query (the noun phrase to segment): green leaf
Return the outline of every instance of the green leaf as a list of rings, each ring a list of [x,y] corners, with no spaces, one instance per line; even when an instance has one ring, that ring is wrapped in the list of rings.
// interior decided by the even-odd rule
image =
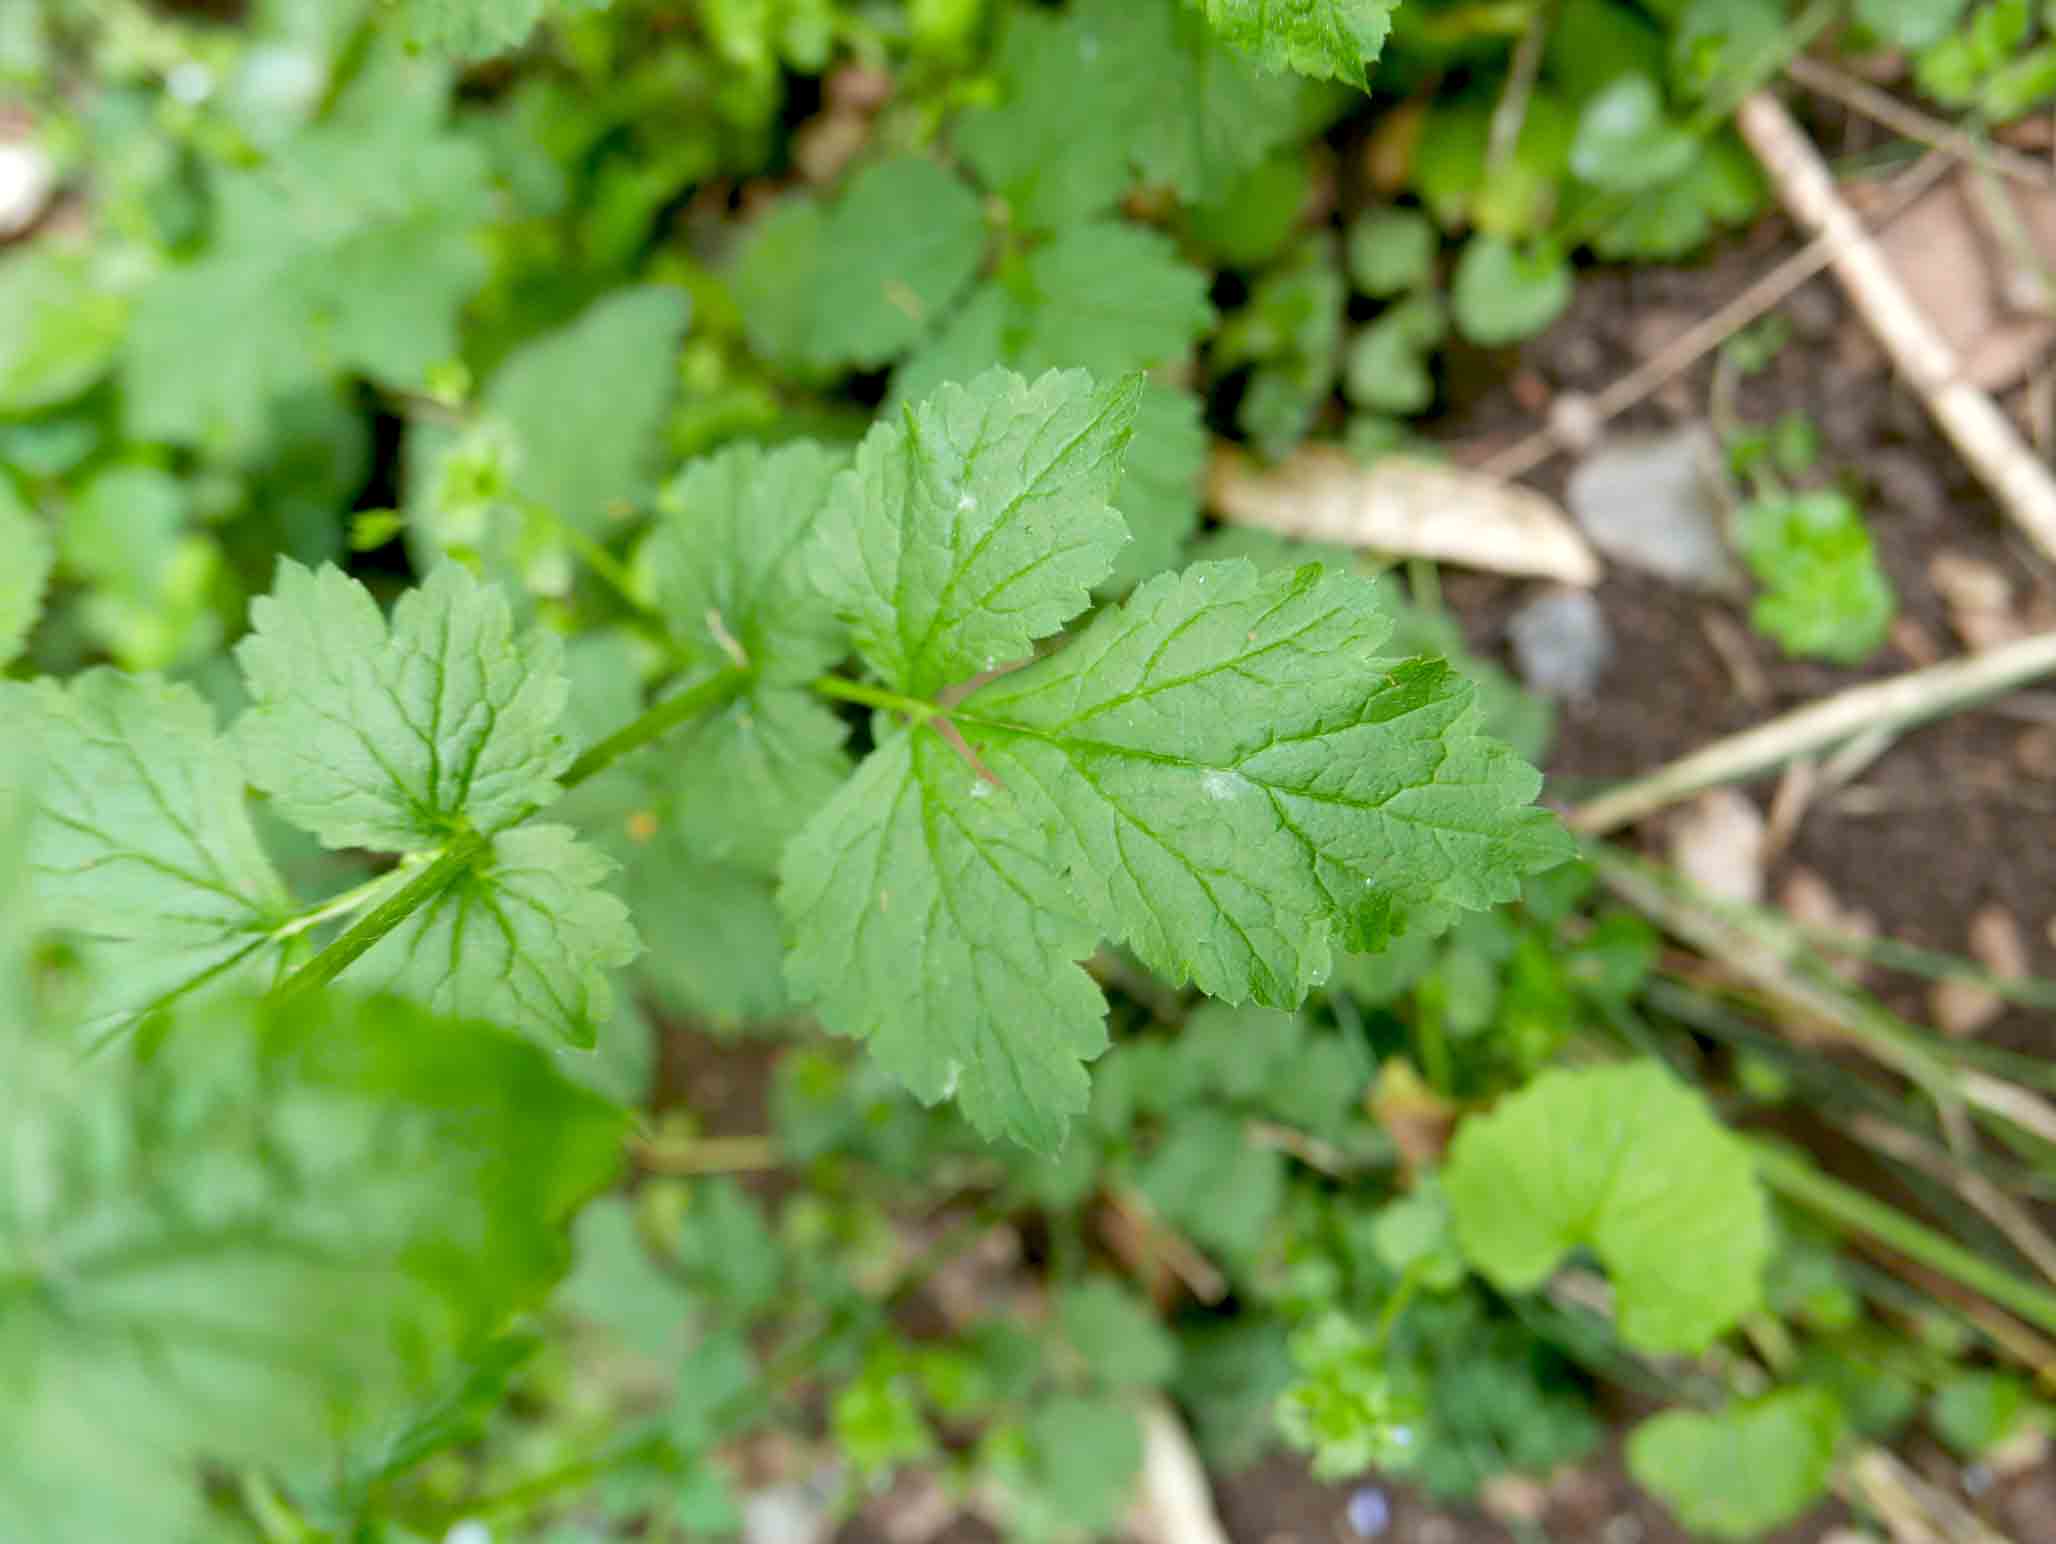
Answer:
[[[1738,546],[1759,582],[1767,587],[1751,610],[1751,623],[1792,655],[1821,658],[1856,665],[1882,645],[1898,605],[1895,591],[1879,564],[1870,534],[1855,504],[1842,493],[1823,491],[1753,500],[1738,513],[1735,526]]]
[[[1301,83],[1268,75],[1217,42],[1179,0],[1078,0],[1063,19],[1032,11],[1014,15],[1002,40],[997,63],[1006,98],[998,107],[968,113],[957,130],[957,147],[984,182],[1007,198],[1019,223],[1037,230],[1058,229],[1110,209],[1137,174],[1168,185],[1187,201],[1215,201],[1298,132]]]
[[[1066,1118],[1084,1110],[1089,1086],[1082,1066],[1105,1049],[1104,1000],[1078,964],[1098,942],[1050,853],[1047,838],[936,734],[922,730],[899,732],[884,742],[786,851],[779,900],[794,933],[786,973],[796,995],[815,1004],[829,1029],[866,1039],[881,1064],[926,1103],[954,1096],[976,1129],[1047,1152],[1061,1145]]]
[[[590,1204],[578,1217],[573,1234],[574,1267],[555,1292],[552,1305],[609,1332],[634,1351],[667,1367],[682,1358],[693,1328],[692,1301],[680,1281],[657,1264],[640,1233],[633,1204],[623,1196],[609,1196]]]
[[[518,349],[495,374],[481,397],[481,414],[510,430],[515,448],[512,488],[585,533],[598,535],[644,503],[650,493],[652,464],[677,377],[675,354],[691,310],[684,292],[668,286],[647,285],[612,290],[573,322]]]
[[[1903,48],[1920,49],[1939,41],[1952,31],[1968,5],[1968,0],[1856,0],[1854,11],[1856,18],[1888,44]]]
[[[835,478],[849,458],[806,441],[771,450],[740,445],[689,464],[659,495],[660,520],[647,545],[647,560],[654,574],[656,600],[677,639],[702,663],[746,666],[759,680],[777,685],[802,684],[836,663],[848,652],[844,631],[821,606],[806,574],[804,552],[824,513]]]
[[[1103,590],[1119,593],[1173,565],[1199,526],[1209,440],[1203,420],[1204,405],[1194,393],[1153,383],[1146,385],[1138,405],[1134,435],[1115,502],[1128,527],[1131,540],[1118,553]]]
[[[951,381],[969,381],[998,363],[1034,378],[1050,369],[1086,369],[1103,380],[1182,359],[1214,322],[1204,273],[1179,260],[1174,244],[1161,234],[1107,219],[1073,227],[1031,253],[1018,269],[982,286],[963,309],[894,375],[894,397],[899,404],[923,399]],[[1166,387],[1150,395],[1172,395]]]
[[[1378,298],[1386,298],[1419,288],[1431,282],[1440,242],[1437,231],[1426,215],[1414,209],[1389,207],[1370,210],[1351,223],[1347,236],[1347,259],[1350,276],[1359,292]]]
[[[275,1468],[313,1492],[442,1393],[515,1313],[532,1305],[564,1265],[563,1222],[615,1169],[625,1122],[617,1111],[560,1080],[543,1055],[485,1026],[433,1020],[405,1004],[316,995],[282,1011],[242,1003],[183,1009],[144,1057],[104,1058],[81,1070],[67,1048],[17,1020],[0,1023],[0,1074],[11,1093],[0,1113],[0,1140],[17,1172],[40,1177],[0,1193],[0,1358],[1,1535],[67,1544],[118,1538],[172,1538],[195,1512],[196,1461]]]
[[[1565,259],[1544,242],[1522,251],[1500,237],[1481,234],[1471,238],[1458,262],[1453,279],[1451,301],[1457,328],[1471,341],[1489,347],[1517,342],[1541,332],[1567,308],[1572,294],[1572,277]]]
[[[1949,1376],[1928,1400],[1928,1422],[1945,1443],[1965,1460],[1974,1460],[1996,1448],[2017,1432],[2031,1407],[2031,1390],[2025,1381],[2014,1374],[1992,1371],[1958,1371]]]
[[[1028,1462],[1021,1480],[1032,1489],[1037,1512],[1045,1511],[1070,1529],[1101,1537],[1119,1519],[1144,1459],[1142,1435],[1134,1413],[1113,1399],[1058,1395],[1041,1403],[1028,1418],[1025,1432]]]
[[[1459,1241],[1473,1265],[1506,1292],[1532,1291],[1577,1247],[1591,1247],[1613,1280],[1620,1337],[1636,1349],[1697,1352],[1759,1305],[1772,1242],[1767,1208],[1745,1147],[1710,1114],[1702,1099],[1650,1062],[1546,1072],[1486,1115],[1473,1117],[1459,1127],[1443,1177]]]
[[[525,42],[550,5],[550,0],[380,0],[384,7],[399,12],[399,23],[408,42],[435,53],[462,60],[477,60],[516,48]]]
[[[1240,408],[1238,420],[1267,458],[1282,457],[1304,438],[1332,392],[1341,360],[1347,288],[1333,239],[1321,235],[1304,240],[1292,256],[1257,282],[1247,307],[1226,321],[1213,348],[1217,369],[1251,361],[1258,365]]]
[[[252,604],[252,632],[236,649],[253,703],[236,727],[251,781],[271,795],[278,812],[331,846],[405,852],[435,846],[465,827],[489,834],[551,800],[574,751],[557,728],[568,695],[559,640],[540,630],[517,636],[504,594],[449,563],[401,598],[388,623],[365,587],[329,565],[315,573],[282,559],[272,594]]]
[[[1021,280],[1029,298],[1018,302],[1017,341],[1007,361],[1032,379],[1051,369],[1083,369],[1106,379],[1181,358],[1215,322],[1205,272],[1179,261],[1175,244],[1161,233],[1107,219],[1067,229],[1027,258]]]
[[[10,341],[0,364],[0,418],[35,413],[80,395],[106,372],[120,343],[130,313],[127,299],[95,279],[86,258],[43,240],[12,247],[0,261],[0,334]]]
[[[458,353],[457,312],[486,277],[488,264],[473,235],[491,214],[486,160],[475,144],[444,133],[448,74],[391,46],[378,49],[324,120],[253,166],[215,171],[211,189],[218,214],[213,239],[198,260],[167,267],[140,295],[121,363],[127,429],[135,438],[197,445],[246,458],[262,445],[276,404],[341,372],[357,372],[399,386],[419,386],[432,366]]]
[[[1447,333],[1447,319],[1440,299],[1430,292],[1409,298],[1392,307],[1357,334],[1349,349],[1344,372],[1344,391],[1355,405],[1380,412],[1404,415],[1422,412],[1433,403],[1434,381],[1428,367],[1429,356]]]
[[[1340,1480],[1374,1467],[1403,1472],[1418,1459],[1418,1433],[1425,1413],[1419,1395],[1396,1379],[1382,1336],[1331,1309],[1294,1331],[1289,1345],[1298,1376],[1276,1403],[1276,1421],[1289,1446],[1310,1454],[1314,1475],[1325,1480]]]
[[[249,822],[241,771],[217,734],[212,710],[192,689],[99,668],[69,681],[0,686],[6,717],[47,760],[29,837],[28,862],[40,922],[66,932],[83,957],[81,1017],[90,1025],[132,1014],[255,959],[287,916],[287,897]]]
[[[1063,1289],[1058,1298],[1057,1315],[1065,1339],[1094,1377],[1112,1387],[1152,1387],[1166,1385],[1177,1372],[1178,1343],[1139,1297],[1112,1277],[1097,1276]]]
[[[1470,687],[1438,661],[1374,664],[1374,652],[1390,631],[1371,582],[1309,568],[1261,576],[1247,563],[1204,564],[1149,582],[1120,610],[1103,614],[1072,647],[974,693],[954,718],[1000,783],[1041,820],[1094,920],[1170,981],[1192,981],[1213,996],[1291,1008],[1330,972],[1334,942],[1365,948],[1402,911],[1484,908],[1516,896],[1520,875],[1558,862],[1569,850],[1551,816],[1527,807],[1540,786],[1536,774],[1477,731]]]
[[[639,968],[661,997],[681,1011],[704,1013],[727,1024],[774,1017],[792,1006],[783,978],[784,932],[771,881],[753,870],[696,859],[675,834],[661,835],[631,855],[620,885],[647,946]]]
[[[1621,193],[1639,192],[1678,177],[1689,167],[1698,150],[1695,136],[1668,119],[1660,86],[1647,76],[1632,74],[1620,77],[1584,106],[1570,153],[1570,167],[1577,177],[1603,190]]]
[[[905,155],[873,164],[854,178],[829,212],[805,202],[766,220],[743,255],[734,284],[751,345],[768,358],[808,373],[883,366],[913,346],[933,318],[945,314],[975,276],[985,247],[985,222],[979,199],[958,177],[923,156]]]
[[[1830,1393],[1802,1386],[1736,1405],[1714,1415],[1682,1410],[1668,1411],[1638,1426],[1627,1441],[1627,1464],[1636,1481],[1659,1497],[1693,1532],[1721,1539],[1749,1539],[1793,1519],[1825,1495],[1843,1425],[1840,1408]]]
[[[591,1049],[614,1006],[605,971],[631,963],[641,947],[625,904],[601,888],[615,868],[610,859],[577,841],[569,828],[545,823],[503,831],[474,866],[375,945],[350,971],[351,985],[398,992],[442,1013],[494,1021],[549,1042],[551,1036],[580,1049]]]
[[[1243,1120],[1216,1107],[1196,1106],[1176,1113],[1161,1145],[1138,1166],[1137,1182],[1143,1194],[1164,1219],[1204,1248],[1236,1262],[1255,1256],[1285,1203],[1285,1162],[1277,1151],[1256,1146],[1248,1138]]]
[[[1050,373],[1032,384],[996,369],[874,426],[859,450],[856,466],[837,481],[813,554],[815,582],[850,629],[859,652],[894,687],[920,697],[1019,659],[1084,607],[1090,587],[1104,579],[1126,532],[1110,503],[1140,396],[1139,380],[1098,390],[1082,372]]]
[[[0,669],[10,664],[21,652],[42,611],[43,598],[55,557],[46,531],[16,493],[12,481],[0,471],[0,550],[11,554],[0,574]]]
[[[1362,86],[1368,66],[1376,61],[1389,31],[1396,0],[1205,0],[1207,18],[1224,37],[1275,70],[1288,68],[1316,78],[1331,78]]]

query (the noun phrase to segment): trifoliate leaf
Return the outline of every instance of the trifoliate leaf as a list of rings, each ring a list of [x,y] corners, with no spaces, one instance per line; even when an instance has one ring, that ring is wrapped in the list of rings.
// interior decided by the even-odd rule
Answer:
[[[83,957],[81,1018],[91,1024],[142,1010],[257,958],[289,911],[284,890],[250,825],[241,771],[217,734],[212,709],[190,688],[101,669],[70,681],[0,686],[4,717],[48,762],[38,782],[27,856],[40,923],[67,932]]]
[[[491,379],[481,397],[481,413],[512,431],[513,445],[513,489],[588,534],[599,534],[646,499],[657,442],[677,377],[674,354],[691,312],[683,290],[650,285],[613,290],[570,324],[519,348]]]
[[[1089,1089],[1082,1065],[1105,1050],[1104,999],[1078,964],[1097,944],[1040,831],[937,734],[925,729],[899,732],[880,746],[787,850],[779,900],[795,935],[786,971],[796,995],[817,1005],[828,1028],[865,1039],[881,1064],[928,1104],[954,1095],[977,1130],[1047,1152],[1061,1144],[1066,1118],[1084,1110]]]
[[[19,1287],[0,1300],[1,1536],[61,1544],[186,1536],[166,1524],[189,1510],[200,1460],[277,1468],[289,1481],[323,1488],[359,1447],[421,1407],[563,1268],[565,1219],[616,1167],[623,1117],[557,1077],[543,1055],[486,1026],[434,1020],[402,1003],[315,995],[283,1011],[242,1003],[182,1008],[146,1057],[108,1057],[81,1069],[69,1049],[24,1022],[0,1022],[0,1141],[17,1173],[37,1177],[0,1195],[0,1274]],[[98,1476],[111,1442],[126,1455],[117,1472]]]
[[[772,450],[743,444],[691,463],[659,494],[660,521],[650,539],[646,556],[655,577],[657,603],[676,638],[705,663],[746,667],[758,680],[779,684],[803,683],[836,663],[848,652],[844,630],[820,603],[806,576],[804,553],[826,506],[835,478],[849,458],[806,441]]]
[[[995,369],[874,426],[859,450],[856,467],[838,480],[813,553],[815,582],[850,628],[859,653],[896,688],[920,697],[1020,658],[1086,606],[1088,589],[1105,577],[1126,533],[1110,503],[1140,396],[1140,380],[1097,389],[1082,372],[1050,373],[1034,383]]]
[[[1208,280],[1203,272],[1179,261],[1174,243],[1159,233],[1108,219],[1068,229],[1027,258],[1022,278],[1028,297],[1020,301],[1019,338],[1007,361],[1032,379],[1051,369],[1083,369],[1105,380],[1183,356],[1214,323],[1214,311],[1207,298]]]
[[[372,948],[345,978],[354,986],[395,991],[440,1012],[504,1024],[541,1040],[591,1048],[614,1005],[605,972],[632,962],[641,947],[625,904],[601,887],[615,869],[610,859],[577,841],[567,827],[543,824],[503,831],[474,866]]]
[[[143,291],[123,350],[123,398],[132,436],[200,445],[244,457],[261,446],[274,404],[298,391],[321,386],[335,371],[360,372],[397,385],[419,385],[431,366],[457,353],[456,321],[462,304],[487,276],[487,260],[472,238],[490,213],[487,163],[476,145],[441,132],[448,94],[446,73],[424,60],[406,58],[396,45],[379,49],[326,118],[254,166],[216,171],[212,189],[219,214],[212,240],[199,260],[169,267]]]
[[[9,664],[19,655],[42,610],[43,595],[55,557],[47,533],[16,493],[10,479],[0,471],[0,550],[10,555],[4,569],[0,569],[0,669]]]
[[[1204,564],[1150,582],[1066,650],[975,693],[953,717],[1000,783],[1040,817],[1095,921],[1171,981],[1191,980],[1214,996],[1291,1007],[1329,974],[1334,943],[1370,948],[1400,911],[1481,909],[1515,897],[1521,876],[1567,857],[1570,848],[1550,816],[1527,807],[1540,787],[1535,773],[1477,730],[1470,686],[1436,660],[1383,665],[1373,655],[1390,630],[1370,582],[1309,568],[1262,577],[1246,563]]]
[[[1643,1423],[1628,1437],[1627,1467],[1638,1483],[1659,1497],[1693,1533],[1724,1539],[1750,1539],[1796,1517],[1825,1495],[1844,1423],[1835,1397],[1820,1388],[1801,1387],[1783,1390],[1711,1415],[1689,1410],[1671,1410]]]
[[[1065,1338],[1094,1378],[1113,1386],[1162,1386],[1176,1374],[1179,1345],[1141,1298],[1112,1278],[1099,1276],[1065,1288],[1058,1297],[1057,1316]]]
[[[1788,654],[1822,658],[1844,664],[1858,664],[1882,644],[1897,607],[1897,595],[1877,559],[1872,539],[1855,504],[1840,492],[1824,491],[1752,500],[1737,513],[1735,529],[1738,544],[1757,580],[1767,588],[1750,611],[1752,625],[1778,642]]]
[[[933,319],[944,314],[976,274],[985,246],[985,221],[978,197],[958,177],[923,156],[904,155],[872,165],[855,177],[829,213],[809,203],[780,216],[745,253],[736,279],[737,297],[752,345],[770,359],[807,371],[881,367],[911,347]]]
[[[504,595],[448,563],[400,600],[388,623],[365,587],[330,566],[316,573],[282,560],[273,593],[252,604],[252,632],[237,649],[253,704],[236,726],[251,780],[271,795],[278,811],[331,846],[405,852],[439,844],[464,826],[490,833],[551,799],[574,752],[557,728],[568,693],[557,638],[539,631],[517,636]]]
[[[1700,1096],[1678,1085],[1656,1064],[1640,1063],[1547,1072],[1489,1113],[1459,1127],[1443,1177],[1460,1244],[1473,1264],[1505,1292],[1532,1291],[1574,1247],[1591,1247],[1613,1280],[1620,1335],[1628,1344],[1649,1351],[1698,1351],[1759,1305],[1771,1241],[1768,1211],[1747,1150],[1708,1110]]]
[[[1375,61],[1389,32],[1395,0],[1204,0],[1207,18],[1222,36],[1275,70],[1288,68],[1313,77],[1335,79],[1362,86],[1368,66]]]

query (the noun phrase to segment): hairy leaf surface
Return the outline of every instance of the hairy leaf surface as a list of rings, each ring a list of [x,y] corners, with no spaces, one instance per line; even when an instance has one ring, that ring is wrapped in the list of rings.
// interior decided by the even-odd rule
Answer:
[[[488,1020],[585,1049],[593,1046],[613,1004],[606,971],[632,962],[641,946],[625,905],[601,887],[615,869],[609,858],[577,841],[568,827],[544,824],[519,827],[497,835],[487,856],[370,950],[347,977],[351,985],[389,988],[442,1013]]]
[[[289,910],[285,891],[249,824],[242,772],[217,735],[212,711],[192,689],[101,668],[62,684],[0,685],[0,712],[46,760],[35,790],[36,815],[28,835],[28,864],[43,925],[64,930],[84,956],[85,1017],[91,1021],[137,1011],[258,955]]]
[[[1376,59],[1389,32],[1395,0],[1205,0],[1206,16],[1222,36],[1274,69],[1291,69],[1307,75],[1362,85],[1366,67]]]
[[[877,750],[787,851],[780,900],[795,932],[787,976],[801,998],[817,1003],[829,1028],[867,1040],[872,1055],[929,1104],[954,1095],[976,1128],[1045,1151],[1060,1145],[1067,1118],[1084,1110],[1089,1085],[1082,1066],[1105,1049],[1104,999],[1077,962],[1097,943],[1036,824],[1021,818],[1007,795],[985,782],[936,733],[899,732]]]
[[[1073,884],[1104,931],[1128,943],[1153,969],[1227,999],[1291,1007],[1329,974],[1334,940],[1359,949],[1380,941],[1396,911],[1486,907],[1517,896],[1520,876],[1568,852],[1551,817],[1529,807],[1540,779],[1503,746],[1479,734],[1471,687],[1438,661],[1377,662],[1374,651],[1391,630],[1369,582],[1308,567],[1261,577],[1248,563],[1221,563],[1156,578],[1063,651],[976,693],[956,718],[997,778],[1045,822]]]
[[[278,811],[331,846],[405,852],[439,844],[464,825],[489,833],[551,799],[574,752],[558,729],[567,693],[558,640],[541,630],[517,635],[505,596],[449,563],[400,600],[388,622],[365,587],[328,565],[316,573],[282,560],[273,593],[252,606],[253,631],[236,650],[254,704],[236,726],[252,781],[271,794]]]
[[[966,386],[951,386],[873,428],[859,450],[856,467],[838,480],[813,553],[815,581],[850,628],[859,652],[895,688],[923,696],[1025,656],[1034,643],[1081,611],[1126,537],[1122,521],[1111,505],[1141,389],[1139,380],[1098,389],[1080,372],[1050,373],[1032,384],[1009,372],[993,369]]]

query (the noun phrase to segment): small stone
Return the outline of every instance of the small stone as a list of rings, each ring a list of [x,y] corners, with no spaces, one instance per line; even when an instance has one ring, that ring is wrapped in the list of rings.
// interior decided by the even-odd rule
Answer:
[[[1656,436],[1611,441],[1580,461],[1571,472],[1567,489],[1567,506],[1595,545],[1611,558],[1691,589],[1728,592],[1740,583],[1740,574],[1722,536],[1724,477],[1719,443],[1707,425],[1697,423]]]
[[[1598,602],[1588,590],[1565,587],[1550,589],[1522,606],[1508,621],[1507,629],[1516,665],[1523,679],[1537,692],[1557,699],[1585,699],[1594,693],[1612,653],[1611,634]]]
[[[1733,789],[1716,789],[1700,796],[1673,821],[1668,839],[1671,863],[1687,881],[1716,900],[1747,905],[1757,905],[1763,897],[1766,820],[1753,801]]]
[[[1346,1507],[1346,1519],[1356,1538],[1371,1539],[1382,1536],[1389,1528],[1392,1514],[1389,1500],[1382,1490],[1374,1486],[1362,1486],[1352,1492]]]
[[[828,1508],[803,1484],[782,1484],[754,1492],[742,1500],[744,1544],[823,1544],[831,1532]]]
[[[30,143],[0,143],[0,240],[24,232],[40,217],[55,189],[56,177],[54,164],[50,156],[38,146]]]
[[[1565,450],[1578,455],[1587,454],[1598,442],[1604,426],[1592,398],[1583,392],[1566,391],[1557,395],[1548,406],[1548,423],[1552,436]]]
[[[1508,1472],[1493,1477],[1484,1484],[1479,1497],[1481,1508],[1489,1515],[1513,1527],[1531,1527],[1540,1523],[1547,1510],[1549,1499],[1546,1489],[1533,1479],[1516,1473]]]

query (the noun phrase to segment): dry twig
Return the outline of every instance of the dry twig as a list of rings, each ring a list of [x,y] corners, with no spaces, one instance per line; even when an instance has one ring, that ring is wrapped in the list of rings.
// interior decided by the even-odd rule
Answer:
[[[1905,137],[2027,185],[2045,189],[2056,187],[2056,171],[2038,158],[1978,138],[1948,122],[1914,108],[1884,90],[1812,56],[1800,54],[1787,63],[1786,72],[1791,79],[1810,90],[1829,97]]]
[[[2056,633],[2037,635],[1993,650],[1850,689],[1711,744],[1651,774],[1616,788],[1572,810],[1566,818],[1573,829],[1592,836],[1612,832],[1704,789],[1754,776],[1852,739],[1925,721],[2056,671]]]
[[[1834,242],[1833,267],[1851,301],[1966,462],[2043,555],[2056,560],[2056,480],[1989,395],[1960,377],[1959,360],[1928,318],[1917,309],[1875,241],[1837,191],[1824,161],[1778,99],[1766,90],[1745,98],[1736,114],[1736,126],[1764,167],[1788,210],[1804,229]]]

